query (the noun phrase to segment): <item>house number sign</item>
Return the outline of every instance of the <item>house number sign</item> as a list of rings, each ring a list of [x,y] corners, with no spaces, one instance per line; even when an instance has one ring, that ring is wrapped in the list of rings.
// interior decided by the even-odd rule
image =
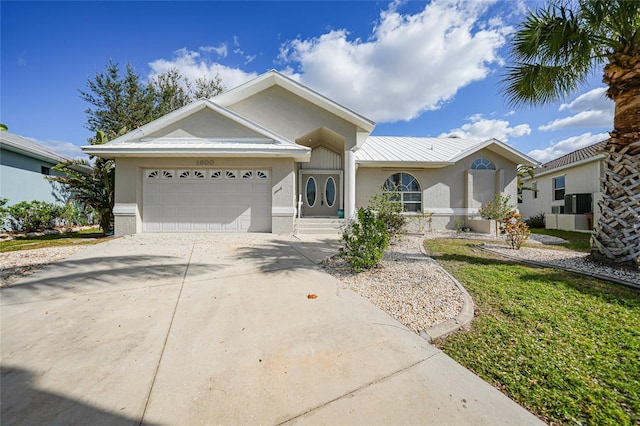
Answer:
[[[212,166],[215,164],[214,160],[204,159],[198,159],[200,160],[196,160],[196,165],[199,166]]]

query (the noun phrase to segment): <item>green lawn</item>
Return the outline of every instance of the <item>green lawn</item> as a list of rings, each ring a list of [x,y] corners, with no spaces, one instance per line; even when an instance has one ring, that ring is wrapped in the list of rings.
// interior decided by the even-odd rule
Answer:
[[[544,420],[555,424],[640,425],[640,292],[582,276],[553,269],[528,267],[473,248],[474,242],[455,240],[427,240],[425,244],[428,252],[455,277],[470,293],[480,313],[473,321],[470,331],[460,331],[437,343],[443,351]]]
[[[568,243],[556,246],[587,253],[590,253],[590,241],[591,233],[586,233],[570,231],[535,228],[530,228],[531,234],[540,234],[553,236],[565,239]]]
[[[104,241],[106,237],[103,236],[102,232],[98,229],[88,229],[80,231],[62,234],[46,235],[35,237],[22,237],[7,241],[0,242],[0,252],[5,252],[59,246],[85,244],[95,244]]]

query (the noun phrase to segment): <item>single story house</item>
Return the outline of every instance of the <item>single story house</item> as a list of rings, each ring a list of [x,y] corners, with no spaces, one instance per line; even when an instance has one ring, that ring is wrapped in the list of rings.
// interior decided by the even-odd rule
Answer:
[[[600,183],[604,173],[603,164],[605,140],[574,151],[543,164],[533,170],[534,176],[523,180],[525,186],[530,187],[536,191],[523,191],[519,211],[527,218],[541,213],[545,214],[545,227],[549,229],[558,229],[574,231],[591,231],[598,219],[599,211],[597,204],[601,197]]]
[[[7,198],[7,205],[12,205],[24,201],[30,202],[35,200],[53,203],[63,203],[68,201],[69,195],[59,184],[49,181],[46,176],[59,173],[52,169],[57,164],[71,159],[57,153],[45,146],[30,139],[5,131],[0,131],[0,198]]]
[[[425,138],[369,136],[376,126],[374,122],[276,71],[271,71],[211,99],[198,100],[105,144],[82,147],[87,154],[116,159],[115,212],[115,235],[149,232],[257,232],[292,233],[297,217],[352,217],[357,207],[367,205],[370,197],[384,186],[398,188],[406,214],[429,212],[434,213],[433,228],[454,228],[454,218],[473,218],[480,206],[498,193],[510,194],[515,202],[517,188],[516,165],[522,164],[534,165],[535,161],[500,141],[493,139],[483,141],[458,138]]]

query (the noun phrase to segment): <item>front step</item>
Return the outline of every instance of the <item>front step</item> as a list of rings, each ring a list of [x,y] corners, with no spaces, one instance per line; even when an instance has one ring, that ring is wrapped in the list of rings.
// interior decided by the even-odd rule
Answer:
[[[341,234],[347,222],[343,219],[333,218],[302,218],[296,220],[298,221],[297,228],[297,234]]]

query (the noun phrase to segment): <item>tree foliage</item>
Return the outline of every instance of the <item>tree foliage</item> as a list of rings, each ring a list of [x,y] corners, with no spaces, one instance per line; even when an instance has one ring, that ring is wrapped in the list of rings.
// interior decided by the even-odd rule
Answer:
[[[80,90],[81,98],[90,105],[84,110],[87,115],[86,127],[93,132],[103,131],[109,141],[118,134],[123,134],[203,97],[210,98],[222,92],[223,89],[219,75],[212,79],[201,77],[192,82],[174,68],[155,76],[145,83],[140,75],[136,73],[129,62],[122,73],[118,63],[109,61],[104,71],[97,73],[94,78],[87,79],[87,91]]]
[[[86,91],[80,90],[80,97],[90,105],[85,110],[87,117],[86,128],[95,133],[95,137],[88,140],[91,145],[102,144],[144,125],[189,103],[197,98],[214,96],[222,91],[221,79],[218,75],[214,79],[198,78],[193,84],[176,69],[172,69],[153,78],[146,84],[140,75],[135,72],[131,64],[127,64],[123,73],[117,63],[109,61],[105,70],[88,79]],[[95,210],[104,233],[109,233],[113,226],[114,189],[115,179],[115,162],[111,159],[96,158],[90,174],[85,171],[92,165],[84,160],[75,160],[59,164],[53,169],[64,172],[64,176],[49,176],[48,179],[61,183],[68,189],[74,198]]]
[[[504,224],[506,217],[515,208],[510,202],[510,196],[504,196],[501,194],[496,194],[492,200],[484,204],[479,210],[479,214],[485,219],[495,220],[496,224],[496,236],[499,235],[501,224]]]
[[[640,256],[640,189],[637,183],[640,179],[640,78],[640,0],[548,0],[542,8],[529,12],[514,34],[511,44],[511,57],[502,81],[506,98],[513,105],[535,105],[558,101],[574,93],[587,79],[593,70],[602,69],[604,83],[608,86],[607,96],[615,102],[613,129],[604,149],[604,173],[601,182],[602,197],[598,204],[600,214],[592,239],[592,257],[597,260],[637,267]]]

